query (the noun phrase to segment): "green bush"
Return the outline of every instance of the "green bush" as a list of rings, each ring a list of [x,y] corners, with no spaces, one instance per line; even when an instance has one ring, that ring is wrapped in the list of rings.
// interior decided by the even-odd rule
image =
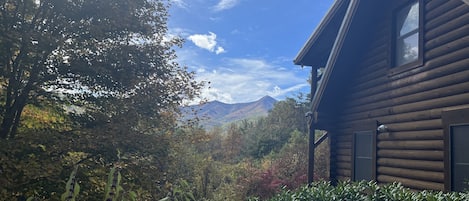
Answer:
[[[339,182],[335,187],[329,182],[316,182],[308,186],[304,186],[294,191],[285,190],[270,199],[270,201],[300,201],[304,200],[327,201],[379,201],[457,201],[462,201],[469,200],[469,192],[452,192],[446,193],[435,191],[413,191],[404,187],[399,183],[394,183],[383,185],[379,185],[375,182],[353,182],[348,181],[344,182]],[[253,200],[258,200],[255,197]]]

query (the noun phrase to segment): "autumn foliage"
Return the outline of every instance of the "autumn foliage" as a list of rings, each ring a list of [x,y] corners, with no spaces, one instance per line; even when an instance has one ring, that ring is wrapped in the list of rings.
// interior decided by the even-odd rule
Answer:
[[[169,2],[162,0],[47,0],[42,1],[30,0],[17,1],[7,0],[0,3],[0,200],[104,200],[117,194],[131,200],[244,200],[250,197],[269,198],[282,189],[293,189],[306,182],[307,146],[307,125],[304,116],[310,106],[303,96],[279,101],[266,117],[236,122],[209,131],[197,125],[197,119],[179,123],[179,109],[185,102],[199,96],[203,83],[195,80],[195,74],[176,62],[175,48],[182,45],[182,38],[169,37],[167,23]]]

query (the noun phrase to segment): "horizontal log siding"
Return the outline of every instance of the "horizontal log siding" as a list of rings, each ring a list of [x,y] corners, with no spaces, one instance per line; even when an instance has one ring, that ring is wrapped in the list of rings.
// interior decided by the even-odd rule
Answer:
[[[331,161],[335,161],[333,162],[336,163],[330,166],[335,168],[330,170],[332,171],[331,172],[334,177],[330,179],[343,180],[347,180],[351,178],[351,156],[352,158],[351,151],[352,153],[351,144],[351,136],[349,135],[339,135],[341,136],[336,136],[334,139],[334,144],[331,146],[334,146],[330,149],[333,150],[333,155],[331,152]]]
[[[350,179],[352,170],[352,134],[357,131],[361,131],[363,124],[376,120],[388,126],[389,132],[378,134],[377,138],[376,161],[377,181],[383,183],[398,181],[411,188],[418,189],[444,190],[444,146],[441,113],[446,110],[462,107],[469,107],[469,7],[461,1],[433,0],[427,0],[425,6],[424,65],[420,67],[393,75],[390,65],[391,23],[383,23],[370,45],[369,51],[363,53],[364,59],[354,67],[356,71],[348,95],[345,99],[345,108],[339,119],[339,123],[336,128],[339,135],[335,137],[334,159],[335,177],[339,180]]]

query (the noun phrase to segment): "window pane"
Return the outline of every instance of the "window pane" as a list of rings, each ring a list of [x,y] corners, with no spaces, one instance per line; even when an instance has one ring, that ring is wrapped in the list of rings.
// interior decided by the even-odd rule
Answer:
[[[372,154],[372,133],[370,132],[361,132],[356,134],[356,147],[355,153],[357,157],[367,157],[371,158]]]
[[[359,132],[355,134],[354,155],[354,177],[355,181],[366,180],[372,180],[373,171],[372,173],[373,163],[372,159],[373,155],[373,131],[366,131],[364,132]]]
[[[355,171],[354,180],[357,181],[365,180],[368,181],[372,180],[372,159],[364,158],[359,158],[355,159]]]
[[[415,33],[407,37],[402,38],[397,40],[396,49],[396,62],[397,66],[403,65],[417,60],[418,59],[419,51],[419,33]]]
[[[397,36],[401,36],[410,32],[416,29],[418,29],[419,23],[419,5],[420,4],[416,3],[412,5],[407,7],[406,7],[399,12],[397,16],[397,25],[399,31]]]

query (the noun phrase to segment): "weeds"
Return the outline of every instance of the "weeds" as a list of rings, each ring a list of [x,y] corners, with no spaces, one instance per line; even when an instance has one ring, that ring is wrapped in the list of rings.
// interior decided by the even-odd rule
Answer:
[[[138,196],[136,192],[132,191],[125,193],[127,194],[121,194],[124,190],[121,185],[121,181],[122,177],[120,171],[120,166],[118,161],[111,169],[108,174],[108,179],[105,188],[104,201],[126,201],[124,200],[136,201]],[[70,174],[68,181],[66,182],[65,191],[61,196],[61,201],[77,201],[79,196],[80,190],[80,186],[77,178],[78,168],[81,162],[88,158],[88,157],[74,164],[74,168]],[[34,201],[38,199],[33,196],[27,199],[27,201]],[[120,152],[118,149],[118,157],[119,161],[120,161]]]
[[[78,165],[75,165],[74,169],[71,173],[69,179],[66,184],[66,192],[62,194],[61,199],[61,201],[75,201],[78,194],[79,194],[80,188],[80,187],[77,181],[76,176],[78,169]]]

